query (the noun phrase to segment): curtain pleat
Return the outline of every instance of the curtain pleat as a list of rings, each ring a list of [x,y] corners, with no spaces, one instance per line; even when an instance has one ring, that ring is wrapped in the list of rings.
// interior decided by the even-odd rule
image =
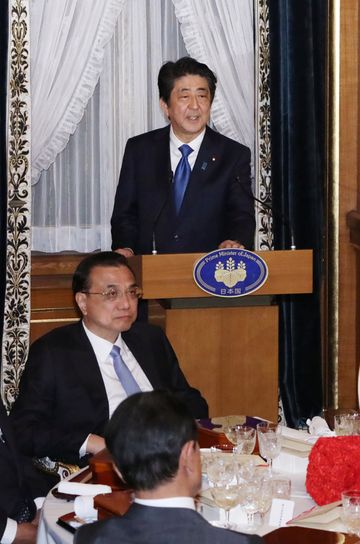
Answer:
[[[289,249],[293,232],[297,249],[314,249],[314,283],[313,294],[282,297],[280,301],[280,333],[279,356],[280,388],[286,420],[289,426],[301,427],[307,418],[318,414],[322,407],[322,369],[320,295],[322,271],[323,235],[323,203],[325,183],[325,77],[327,2],[320,0],[269,0],[271,69],[272,183],[274,214],[274,239],[275,249]]]

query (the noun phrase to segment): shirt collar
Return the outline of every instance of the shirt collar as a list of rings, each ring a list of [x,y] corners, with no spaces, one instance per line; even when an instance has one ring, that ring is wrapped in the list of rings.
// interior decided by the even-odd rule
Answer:
[[[144,506],[172,508],[186,508],[190,509],[195,510],[195,503],[193,497],[171,497],[159,499],[142,499],[135,497],[134,502]]]
[[[197,153],[200,147],[204,137],[206,129],[204,127],[204,130],[195,138],[190,142],[186,142],[193,150],[193,151]],[[171,144],[177,149],[182,145],[184,144],[174,133],[172,125],[170,125],[170,144]]]
[[[83,326],[86,334],[94,350],[96,356],[100,361],[104,361],[109,355],[114,344],[122,348],[120,349],[124,349],[124,343],[121,337],[121,332],[118,337],[114,343],[112,343],[105,339],[95,334],[86,327],[84,321],[81,322]]]

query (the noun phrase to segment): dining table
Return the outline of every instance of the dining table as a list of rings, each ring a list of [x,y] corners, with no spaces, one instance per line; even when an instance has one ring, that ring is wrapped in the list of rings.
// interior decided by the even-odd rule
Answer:
[[[331,516],[321,516],[321,510],[306,490],[306,471],[307,457],[302,450],[300,457],[290,450],[285,448],[274,468],[273,477],[291,480],[291,493],[289,498],[293,509],[291,520],[283,525],[279,520],[271,520],[271,509],[265,514],[261,524],[257,524],[255,532],[264,538],[265,542],[269,544],[295,544],[299,543],[340,544],[360,544],[359,538],[348,534],[340,516],[341,508],[335,504]],[[72,544],[75,528],[70,525],[77,522],[74,518],[74,496],[63,496],[57,492],[55,488],[49,492],[45,500],[40,517],[37,540],[37,544]],[[218,524],[224,520],[224,513],[210,500],[207,492],[208,482],[204,473],[202,490],[196,502],[198,512],[211,523]],[[241,532],[247,532],[246,519],[244,512],[240,505],[230,510],[230,521],[232,528]],[[88,480],[93,470],[85,468],[77,476],[77,481]],[[226,444],[222,435],[220,440],[224,455],[228,455]],[[105,478],[109,477],[105,463],[101,463],[102,470]],[[207,431],[206,444],[202,451],[209,451],[209,434]],[[111,502],[111,495],[105,496],[109,505]],[[118,490],[117,493],[130,493],[126,490]],[[295,434],[291,434],[290,444]],[[320,515],[316,516],[319,510]]]

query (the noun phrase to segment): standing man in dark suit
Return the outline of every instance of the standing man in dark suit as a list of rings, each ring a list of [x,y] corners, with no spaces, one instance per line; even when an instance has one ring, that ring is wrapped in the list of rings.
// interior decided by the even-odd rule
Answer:
[[[30,459],[23,458],[18,451],[7,414],[0,399],[0,544],[35,544],[37,529],[36,517],[37,509],[41,504],[35,505],[34,498],[44,496],[49,490],[49,484],[33,466]]]
[[[169,126],[128,139],[125,151],[111,220],[113,249],[127,256],[132,254],[206,252],[219,248],[253,248],[255,227],[254,206],[250,181],[250,149],[224,136],[208,127],[211,106],[216,90],[216,76],[207,66],[189,57],[184,57],[175,62],[166,62],[159,71],[158,82],[161,107],[170,122]]]
[[[149,391],[153,389],[169,389],[186,403],[195,418],[207,417],[208,411],[206,402],[197,390],[190,387],[181,370],[174,351],[162,330],[150,324],[136,322],[139,291],[135,277],[125,258],[114,252],[102,252],[89,255],[78,265],[73,278],[73,290],[76,301],[83,317],[81,322],[55,329],[34,342],[30,348],[29,357],[21,380],[19,395],[10,414],[16,432],[18,444],[24,454],[41,458],[46,457],[68,463],[87,464],[87,454],[94,454],[105,447],[103,433],[110,416],[121,401],[136,391]]]
[[[214,527],[195,511],[194,497],[199,493],[201,484],[201,466],[199,446],[197,440],[197,428],[194,420],[184,404],[169,393],[156,391],[137,394],[125,400],[115,411],[107,427],[105,435],[107,446],[111,453],[121,478],[135,493],[134,503],[123,517],[116,517],[84,526],[77,531],[75,538],[75,544],[126,542],[137,544],[197,544],[201,543],[242,544],[255,544],[263,542],[261,538]]]

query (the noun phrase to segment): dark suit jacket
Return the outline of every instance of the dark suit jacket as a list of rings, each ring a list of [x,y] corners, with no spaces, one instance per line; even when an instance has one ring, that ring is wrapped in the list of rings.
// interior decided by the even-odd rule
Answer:
[[[253,249],[255,224],[254,213],[254,202],[251,191],[250,178],[250,152],[248,148],[218,133],[207,127],[186,191],[180,212],[177,218],[174,210],[172,196],[172,176],[170,163],[169,126],[128,139],[126,146],[111,220],[112,230],[112,248],[131,247],[135,253],[146,254],[152,253],[154,238],[157,251],[163,253],[206,252],[216,249],[221,242],[227,239],[237,240],[249,249]]]
[[[105,388],[95,354],[84,330],[81,321],[67,326],[55,329],[37,340],[31,346],[27,363],[20,384],[20,391],[10,415],[17,437],[18,445],[25,455],[40,457],[47,456],[70,463],[79,463],[79,449],[89,433],[103,435],[104,429],[109,417],[109,409]],[[163,331],[158,327],[145,323],[135,322],[129,331],[122,334],[124,340],[145,373],[154,389],[170,389],[185,401],[196,418],[207,417],[207,404],[198,391],[189,386],[180,368],[175,354]]]
[[[46,479],[33,467],[30,459],[24,458],[19,454],[7,414],[1,400],[0,403],[0,427],[4,441],[0,440],[0,541],[5,529],[8,517],[16,520],[18,514],[26,504],[29,508],[33,518],[36,512],[36,508],[33,498],[46,495],[49,490],[49,486]]]
[[[75,544],[101,544],[117,542],[124,544],[232,544],[259,544],[264,541],[257,535],[247,535],[224,529],[213,527],[195,511],[184,508],[171,508],[151,507],[134,504],[123,517],[116,517],[84,526],[77,531],[74,541]]]

